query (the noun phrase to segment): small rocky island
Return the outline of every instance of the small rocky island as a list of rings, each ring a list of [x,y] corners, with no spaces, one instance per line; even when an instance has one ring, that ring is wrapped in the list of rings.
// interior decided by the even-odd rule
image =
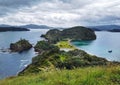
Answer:
[[[20,39],[19,41],[15,43],[11,43],[10,46],[10,50],[13,52],[22,52],[26,50],[30,50],[28,49],[32,48],[32,46],[28,41],[24,39]]]
[[[30,30],[26,28],[16,27],[0,27],[0,32],[13,31],[30,31]]]
[[[94,31],[88,28],[80,26],[75,26],[77,27],[73,27],[66,29],[65,29],[61,31],[57,29],[54,29],[49,31],[44,35],[40,36],[43,37],[49,41],[51,43],[56,43],[56,42],[68,39],[71,40],[95,40],[96,39],[96,35],[95,35]]]

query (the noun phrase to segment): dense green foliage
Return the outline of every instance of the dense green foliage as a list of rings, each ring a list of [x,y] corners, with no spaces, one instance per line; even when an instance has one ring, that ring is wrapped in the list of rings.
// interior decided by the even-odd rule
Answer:
[[[23,76],[11,77],[0,81],[0,85],[120,85],[120,66],[113,66],[109,65],[111,66],[104,66],[98,67],[100,66],[94,67],[87,67],[71,70],[65,70],[67,69],[59,70],[55,69],[47,71],[41,72],[37,74],[27,75]]]
[[[15,43],[11,43],[10,45],[10,49],[14,52],[22,52],[22,51],[30,49],[32,46],[27,40],[23,39],[19,40],[19,41]]]
[[[94,31],[88,28],[83,27],[79,26],[75,27],[74,27],[67,29],[62,30],[64,31],[60,31],[57,29],[53,29],[47,32],[46,35],[42,35],[42,37],[44,37],[51,43],[55,43],[59,41],[68,39],[73,40],[92,40],[96,39],[96,35],[95,35]]]
[[[59,48],[58,47],[51,44],[48,43],[50,42],[44,41],[38,41],[34,48],[35,48],[35,51],[41,53],[48,51],[58,52],[59,50]]]
[[[90,66],[103,65],[107,65],[108,61],[106,59],[97,57],[92,55],[87,54],[87,53],[82,50],[80,50],[76,49],[68,52],[62,51],[60,51],[58,47],[48,43],[47,41],[40,41],[36,44],[35,49],[38,49],[35,51],[39,52],[39,55],[33,58],[32,61],[32,62],[26,69],[19,73],[19,75],[23,75],[27,74],[36,73],[40,72],[40,71],[48,69],[52,67],[59,69],[64,69],[64,68],[68,69],[72,69],[81,67]]]

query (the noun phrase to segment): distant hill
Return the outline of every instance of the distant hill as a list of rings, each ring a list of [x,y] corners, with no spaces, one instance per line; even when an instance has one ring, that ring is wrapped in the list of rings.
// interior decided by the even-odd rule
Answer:
[[[0,27],[12,27],[12,26],[4,24],[1,24]]]
[[[120,29],[110,29],[112,30],[107,30],[110,32],[120,32]]]
[[[27,25],[19,26],[25,28],[38,29],[54,29],[54,27],[50,27],[45,25],[37,25],[33,24],[29,24]]]
[[[4,24],[1,24],[0,27],[12,27],[23,28],[36,29],[66,29],[68,28],[55,27],[51,27],[46,25],[42,25],[30,24],[17,26],[13,26]],[[87,26],[85,27],[90,28],[95,31],[105,31],[116,32],[120,32],[120,25],[100,25],[98,26]]]
[[[64,29],[66,28],[58,27],[53,27],[45,25],[41,25],[31,24],[21,25],[17,26],[13,25],[15,26],[12,25],[0,24],[0,27],[18,27],[23,28],[36,29]]]
[[[26,28],[14,27],[0,27],[0,32],[13,31],[28,31],[30,30]]]
[[[86,26],[96,31],[107,31],[116,29],[120,30],[120,26],[118,25],[102,25],[98,26]]]

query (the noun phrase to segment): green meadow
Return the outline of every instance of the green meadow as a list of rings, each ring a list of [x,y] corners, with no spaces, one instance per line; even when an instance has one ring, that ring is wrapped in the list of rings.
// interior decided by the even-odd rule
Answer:
[[[120,66],[114,65],[116,66],[104,66],[88,67],[80,68],[76,68],[72,70],[65,70],[67,69],[62,70],[58,70],[56,69],[48,71],[41,71],[40,73],[36,74],[32,74],[24,76],[8,77],[10,78],[5,79],[0,81],[0,85],[120,85]]]

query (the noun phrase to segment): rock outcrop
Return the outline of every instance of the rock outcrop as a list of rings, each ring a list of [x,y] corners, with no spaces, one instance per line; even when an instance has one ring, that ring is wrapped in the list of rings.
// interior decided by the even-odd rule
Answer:
[[[27,40],[23,39],[19,40],[19,41],[15,43],[11,43],[10,46],[10,50],[13,52],[21,52],[26,50],[30,50],[28,49],[32,48],[32,46]]]

